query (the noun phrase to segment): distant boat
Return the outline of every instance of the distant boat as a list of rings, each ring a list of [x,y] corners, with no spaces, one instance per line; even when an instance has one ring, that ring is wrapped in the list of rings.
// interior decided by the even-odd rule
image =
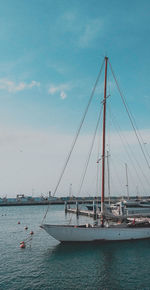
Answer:
[[[103,241],[107,240],[108,241],[116,241],[141,239],[150,238],[150,225],[149,221],[143,221],[137,222],[134,220],[130,222],[126,220],[123,222],[118,223],[114,222],[113,218],[112,216],[111,222],[107,217],[105,207],[105,159],[106,155],[105,151],[106,119],[106,112],[107,90],[107,75],[108,57],[105,57],[104,61],[105,63],[105,71],[104,88],[103,111],[103,125],[102,148],[102,179],[101,202],[101,218],[100,225],[92,225],[88,224],[82,225],[60,225],[42,224],[41,226],[46,232],[57,240],[61,242],[84,242]]]
[[[86,205],[86,207],[89,211],[93,211],[94,210],[94,206],[95,207],[100,210],[101,208],[100,202],[96,203],[92,204],[94,205]]]
[[[150,201],[144,200],[128,200],[123,202],[126,207],[129,208],[129,207],[133,208],[137,207],[138,208],[150,208]]]
[[[89,211],[93,211],[93,205],[86,205],[86,206]],[[99,209],[101,208],[99,207],[98,207]]]

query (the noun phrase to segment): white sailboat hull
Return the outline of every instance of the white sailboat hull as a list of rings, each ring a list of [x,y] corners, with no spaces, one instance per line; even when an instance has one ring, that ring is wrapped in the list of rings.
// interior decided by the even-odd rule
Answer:
[[[130,227],[81,227],[61,225],[55,225],[43,224],[42,227],[46,232],[57,240],[61,242],[84,242],[105,241],[119,241],[128,240],[143,239],[150,238],[150,227],[134,227],[136,228]]]

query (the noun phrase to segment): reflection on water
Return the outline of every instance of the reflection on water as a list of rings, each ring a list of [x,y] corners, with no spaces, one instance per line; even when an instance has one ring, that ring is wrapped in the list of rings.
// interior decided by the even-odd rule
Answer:
[[[67,280],[70,279],[73,287],[73,283],[76,283],[76,279],[80,279],[80,284],[83,287],[87,286],[87,289],[138,289],[134,286],[138,284],[141,288],[144,285],[149,285],[150,278],[149,280],[148,270],[143,280],[143,275],[141,272],[141,262],[145,260],[145,266],[149,266],[149,261],[146,262],[147,253],[143,250],[150,247],[150,243],[149,239],[144,241],[128,241],[124,242],[90,243],[83,244],[85,243],[61,243],[57,245],[50,250],[45,252],[45,257],[47,265],[47,268],[51,269],[51,264],[55,263],[59,265],[59,269],[65,276],[66,270],[68,276]]]

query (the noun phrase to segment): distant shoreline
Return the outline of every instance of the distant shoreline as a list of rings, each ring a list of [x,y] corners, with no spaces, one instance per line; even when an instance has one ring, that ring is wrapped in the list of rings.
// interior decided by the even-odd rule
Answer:
[[[35,202],[31,203],[31,202],[26,203],[20,202],[22,203],[8,203],[10,202],[4,203],[0,203],[0,207],[5,206],[31,206],[35,205],[33,206],[42,205],[59,205],[64,204],[63,200],[62,202],[58,202],[54,201],[56,202]]]
[[[66,201],[64,200],[55,200],[53,201],[44,201],[36,202],[32,201],[31,203],[31,201],[27,202],[20,202],[22,201],[18,202],[0,202],[0,207],[5,206],[29,206],[46,205],[60,205],[65,204]],[[77,198],[77,200],[67,201],[67,204],[74,204],[78,201],[78,203],[91,203],[89,204],[93,203],[93,200],[78,200]]]
[[[4,200],[1,199],[0,203],[0,207],[13,206],[28,206],[47,205],[62,205],[66,203],[69,204],[76,204],[77,201],[80,204],[92,204],[93,202],[94,201],[100,203],[101,199],[99,198],[98,200],[96,197],[92,197],[88,198],[88,197],[85,198],[79,197],[71,199],[63,197],[63,198],[46,199],[42,200],[40,198],[37,200],[35,198],[23,200],[19,199],[21,200],[14,199],[10,201],[10,199],[9,198]],[[123,199],[120,197],[114,196],[111,198],[111,202],[114,203],[121,201]],[[150,196],[143,196],[142,200],[143,199],[150,199]],[[129,198],[131,199],[129,200],[134,200],[138,198],[134,196],[133,196]],[[106,204],[108,201],[108,196],[106,199]],[[125,195],[123,198],[126,199]]]

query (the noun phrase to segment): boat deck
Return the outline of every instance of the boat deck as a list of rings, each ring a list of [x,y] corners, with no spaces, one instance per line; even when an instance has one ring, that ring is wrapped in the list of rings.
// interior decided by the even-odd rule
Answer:
[[[76,208],[67,208],[66,212],[69,213],[75,214],[78,215],[86,216],[94,218],[97,217],[95,218],[99,218],[101,217],[101,213],[100,212],[95,214],[94,211],[87,210],[83,210],[81,209],[77,210]],[[124,216],[113,213],[114,214],[109,214],[108,217],[110,217],[111,220],[111,217],[118,219],[130,218],[134,218],[134,217],[138,218],[145,217],[150,218],[150,212],[148,213],[137,213],[125,215]]]
[[[95,215],[93,211],[87,210],[78,210],[78,212],[76,208],[68,208],[67,211],[69,213],[73,213],[78,215],[89,216],[90,217],[94,217],[94,215]],[[99,213],[96,214],[98,218],[99,217],[102,215]]]

